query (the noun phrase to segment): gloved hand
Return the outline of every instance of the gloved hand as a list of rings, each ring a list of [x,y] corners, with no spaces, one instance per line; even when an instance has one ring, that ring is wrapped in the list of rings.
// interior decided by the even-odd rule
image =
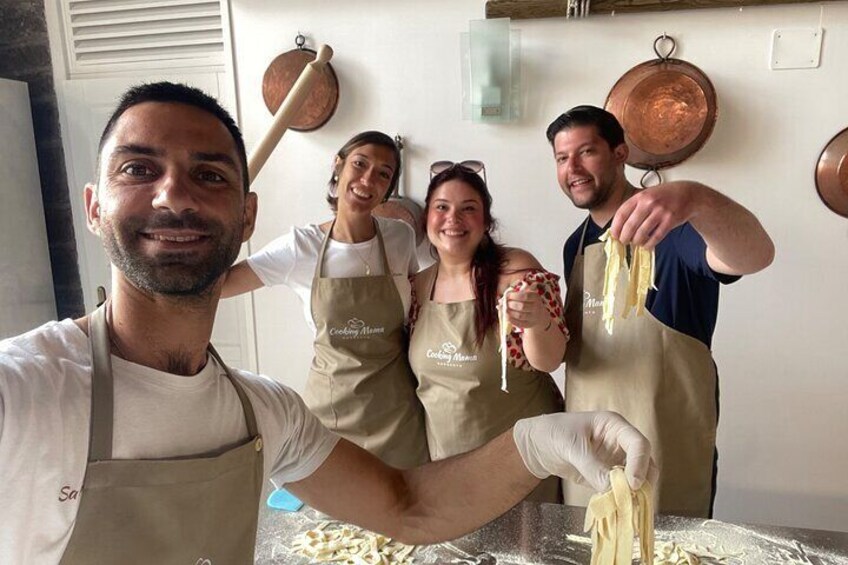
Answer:
[[[532,474],[541,480],[553,474],[580,484],[586,484],[598,492],[610,490],[609,472],[612,467],[623,465],[631,489],[637,490],[647,478],[652,484],[656,483],[657,469],[650,455],[651,451],[650,443],[639,431],[618,414],[613,412],[577,412],[544,415],[517,421],[513,430],[513,437],[524,464]]]

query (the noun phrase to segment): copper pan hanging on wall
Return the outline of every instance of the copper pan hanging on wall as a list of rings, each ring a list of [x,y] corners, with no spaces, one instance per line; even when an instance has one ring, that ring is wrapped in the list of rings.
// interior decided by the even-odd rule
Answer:
[[[642,181],[653,171],[659,176],[658,170],[673,166],[685,160],[699,150],[711,135],[717,118],[717,102],[715,89],[707,76],[697,67],[685,61],[671,57],[676,47],[675,39],[663,33],[654,40],[654,48],[657,58],[640,64],[625,73],[612,88],[604,107],[618,118],[623,127],[630,151],[627,164],[648,171]],[[669,46],[664,54],[660,51],[661,44]]]
[[[305,67],[316,59],[316,52],[305,47],[305,37],[299,33],[295,40],[296,48],[278,56],[270,63],[263,77],[262,93],[266,106],[273,116]],[[320,128],[331,118],[337,107],[339,95],[339,83],[331,64],[327,63],[307,99],[290,125],[289,129],[304,132]]]
[[[828,142],[821,154],[816,167],[815,178],[817,191],[824,204],[835,213],[848,218],[848,128],[841,131]]]

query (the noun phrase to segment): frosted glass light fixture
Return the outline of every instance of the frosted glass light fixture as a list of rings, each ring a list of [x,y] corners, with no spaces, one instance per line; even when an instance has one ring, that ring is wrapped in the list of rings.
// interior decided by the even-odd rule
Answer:
[[[463,119],[470,119],[474,122],[508,122],[518,118],[520,103],[520,30],[510,30],[510,18],[498,19],[475,20],[469,21],[469,32],[461,34],[461,66],[463,90]]]

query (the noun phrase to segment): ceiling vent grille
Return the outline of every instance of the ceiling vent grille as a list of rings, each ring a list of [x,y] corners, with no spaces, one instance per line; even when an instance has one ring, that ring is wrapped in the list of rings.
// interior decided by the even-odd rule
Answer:
[[[177,67],[224,67],[224,43],[220,0],[61,0],[71,75],[86,75],[120,71]]]

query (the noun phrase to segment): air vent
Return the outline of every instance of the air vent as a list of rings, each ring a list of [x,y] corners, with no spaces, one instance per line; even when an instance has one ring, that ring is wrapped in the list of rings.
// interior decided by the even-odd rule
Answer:
[[[224,67],[223,51],[224,47],[220,0],[61,0],[68,48],[70,75],[88,75],[119,71],[181,67]]]

